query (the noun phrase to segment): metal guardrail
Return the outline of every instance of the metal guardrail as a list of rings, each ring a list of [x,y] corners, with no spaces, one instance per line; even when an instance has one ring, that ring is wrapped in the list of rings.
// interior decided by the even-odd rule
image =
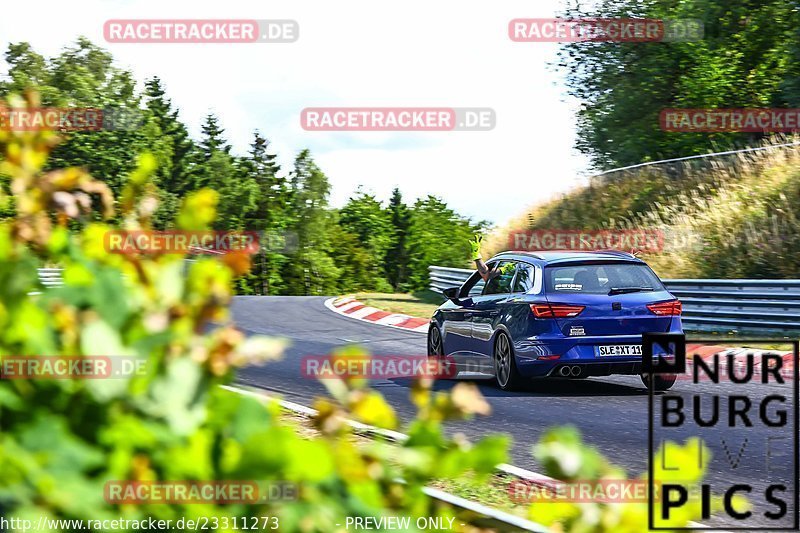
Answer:
[[[721,332],[736,332],[762,334],[781,332],[800,333],[800,280],[698,279],[674,279],[663,281],[669,291],[683,302],[682,321],[686,330]],[[466,269],[430,266],[430,289],[439,292],[450,287],[460,286],[474,271]]]
[[[460,287],[475,270],[435,266],[429,266],[429,275],[431,283],[430,288],[437,292],[442,292],[445,288]]]
[[[57,287],[63,285],[62,273],[62,269],[58,268],[40,268],[38,271],[38,276],[41,283],[46,287]]]
[[[772,150],[778,148],[795,147],[800,145],[799,141],[776,144],[767,144],[763,146],[745,148],[741,149],[695,155],[656,161],[652,161],[610,169],[591,176],[594,178],[606,175],[634,169],[671,163],[691,161],[695,160],[749,153]]]
[[[682,322],[687,330],[721,332],[765,333],[786,332],[800,332],[800,280],[774,280],[674,279],[664,281],[667,288],[683,302]],[[430,289],[439,292],[449,287],[459,287],[474,271],[466,269],[435,266],[430,266]],[[40,282],[46,287],[57,287],[63,285],[60,268],[43,268],[38,270]]]
[[[41,268],[37,270],[40,283],[45,287],[56,287],[63,286],[62,268]],[[223,253],[223,252],[208,250],[203,250],[202,254],[210,254],[219,255]],[[192,263],[197,260],[186,258],[184,260],[186,269]],[[190,247],[190,250],[194,251],[201,250],[195,247]]]
[[[593,183],[597,186],[601,186],[610,181],[623,180],[642,171],[651,172],[674,179],[680,179],[689,175],[712,170],[722,165],[732,170],[751,164],[759,164],[761,152],[772,152],[785,149],[796,149],[800,144],[799,136],[791,136],[792,142],[778,143],[773,139],[764,140],[760,146],[702,154],[656,161],[650,161],[611,169],[587,176],[589,183]]]

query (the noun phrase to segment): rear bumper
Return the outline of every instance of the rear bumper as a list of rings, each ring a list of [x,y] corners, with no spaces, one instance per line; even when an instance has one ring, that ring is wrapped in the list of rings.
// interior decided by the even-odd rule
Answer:
[[[560,377],[558,370],[564,366],[581,366],[581,376],[636,375],[641,374],[641,356],[598,356],[594,347],[602,345],[642,344],[642,335],[617,335],[615,336],[568,338],[564,337],[547,339],[540,338],[528,338],[515,343],[515,352],[518,370],[523,377]],[[682,333],[679,321],[674,321],[670,333]],[[540,357],[557,356],[561,357],[548,360]]]
[[[641,358],[618,357],[611,360],[566,359],[562,358],[557,360],[543,361],[530,361],[526,363],[518,363],[518,369],[521,375],[527,377],[562,377],[559,373],[560,367],[581,366],[581,377],[594,376],[625,375],[637,375],[641,373]]]
[[[560,374],[561,367],[567,367],[580,366],[581,372],[580,377],[604,376],[617,375],[641,375],[641,360],[635,361],[594,362],[576,364],[567,364],[561,363],[554,366],[550,370],[544,377],[561,377]]]

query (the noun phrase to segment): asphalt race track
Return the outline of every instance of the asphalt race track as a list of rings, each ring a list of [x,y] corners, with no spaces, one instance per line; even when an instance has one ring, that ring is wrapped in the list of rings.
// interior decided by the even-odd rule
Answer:
[[[452,432],[461,432],[472,438],[499,432],[510,434],[514,440],[509,463],[543,473],[531,456],[530,449],[547,427],[572,423],[581,430],[585,440],[599,449],[614,463],[625,467],[630,477],[636,477],[647,470],[648,440],[648,393],[638,377],[620,376],[571,381],[537,382],[524,392],[505,393],[484,380],[476,382],[492,407],[492,415],[471,421],[452,423],[447,428]],[[300,374],[300,358],[309,355],[327,355],[335,347],[356,343],[379,355],[423,355],[426,350],[425,335],[348,318],[334,313],[322,304],[328,297],[236,297],[232,307],[235,324],[246,333],[288,337],[292,343],[283,360],[260,367],[249,367],[240,371],[237,381],[241,384],[277,392],[287,399],[308,406],[314,397],[325,394],[323,385]],[[755,427],[731,429],[723,425],[696,432],[691,428],[655,433],[656,444],[660,436],[679,441],[694,434],[702,435],[715,457],[706,478],[716,494],[734,483],[746,483],[753,487],[750,499],[758,516],[777,507],[764,499],[765,486],[783,480],[789,490],[780,497],[787,501],[790,515],[797,512],[793,504],[792,437],[790,429],[783,428],[784,442],[766,439],[776,434],[756,423]],[[402,379],[376,380],[371,384],[384,395],[403,420],[411,418],[415,410],[408,399],[410,380]],[[711,396],[732,385],[695,384],[680,380],[670,392],[679,392],[689,406],[695,394],[709,407]],[[758,397],[777,392],[792,399],[792,384],[766,386],[736,386],[735,393],[753,396],[753,417],[758,418]],[[737,525],[733,520],[721,518],[703,522],[709,525]],[[436,389],[449,389],[456,381],[436,382]],[[727,409],[723,403],[720,420],[727,420]],[[790,423],[794,414],[790,403],[786,406]],[[767,465],[768,446],[772,462]],[[765,525],[778,525],[763,518]],[[710,413],[708,407],[703,407],[702,413]]]

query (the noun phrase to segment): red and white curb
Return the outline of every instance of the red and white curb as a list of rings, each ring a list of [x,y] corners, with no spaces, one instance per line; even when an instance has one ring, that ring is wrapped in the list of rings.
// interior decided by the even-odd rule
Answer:
[[[407,315],[395,313],[390,313],[364,304],[351,297],[339,297],[337,298],[331,298],[325,301],[325,306],[337,313],[348,317],[372,323],[422,333],[427,333],[430,320],[425,318],[413,317]]]
[[[689,340],[686,347],[687,358],[697,354],[703,361],[711,361],[716,354],[719,358],[720,366],[727,365],[728,355],[732,356],[735,374],[741,376],[747,371],[748,354],[752,354],[753,360],[753,373],[759,375],[761,371],[762,355],[767,354],[780,357],[782,361],[780,373],[784,379],[794,379],[794,353],[754,348],[735,348],[715,345],[701,344],[693,344]]]

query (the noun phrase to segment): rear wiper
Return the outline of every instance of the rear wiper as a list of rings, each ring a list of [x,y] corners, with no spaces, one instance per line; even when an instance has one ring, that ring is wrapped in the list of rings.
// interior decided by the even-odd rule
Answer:
[[[648,291],[652,291],[655,289],[651,287],[612,287],[608,293],[608,295],[614,295],[619,294],[639,292]]]

